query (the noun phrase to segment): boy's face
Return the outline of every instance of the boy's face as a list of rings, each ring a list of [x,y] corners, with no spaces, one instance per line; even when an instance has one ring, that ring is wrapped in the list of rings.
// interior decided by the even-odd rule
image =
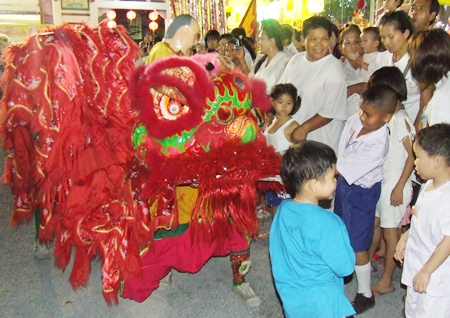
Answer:
[[[376,108],[372,107],[361,99],[360,104],[359,116],[363,126],[368,132],[375,131],[382,127],[386,123],[387,123],[392,115],[387,114],[383,112]]]
[[[431,179],[435,177],[433,173],[434,169],[433,170],[434,164],[434,158],[429,156],[427,152],[422,148],[419,146],[417,142],[414,142],[413,146],[413,150],[415,154],[415,159],[414,163],[416,172],[417,172],[422,179],[426,180]]]
[[[313,29],[309,30],[306,38],[305,39],[305,46],[308,60],[313,62],[317,61],[329,54],[330,44],[331,44],[329,34],[328,36],[328,31],[322,28]]]
[[[430,24],[436,17],[436,12],[431,13],[431,0],[414,0],[409,11],[409,15],[413,22],[415,28],[415,32],[426,30],[429,28]]]
[[[336,167],[333,165],[326,173],[323,180],[317,180],[316,185],[315,183],[316,189],[315,187],[317,198],[320,200],[327,200],[332,199],[335,191],[337,182],[336,175]]]
[[[362,32],[361,37],[361,45],[365,54],[370,53],[378,51],[379,41],[374,39],[374,34],[371,32]]]

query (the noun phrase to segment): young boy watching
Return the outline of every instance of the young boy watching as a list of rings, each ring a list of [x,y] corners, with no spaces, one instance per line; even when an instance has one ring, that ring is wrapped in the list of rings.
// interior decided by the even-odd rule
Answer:
[[[290,147],[283,156],[281,168],[281,176],[286,189],[291,196],[292,200],[284,200],[279,207],[272,224],[269,240],[269,249],[275,285],[283,303],[285,317],[345,317],[355,314],[354,310],[345,295],[343,277],[350,275],[354,269],[355,258],[344,223],[338,216],[318,206],[318,201],[324,199],[332,199],[336,186],[336,156],[331,147],[315,141],[304,141]]]
[[[416,157],[414,162],[416,171],[422,179],[428,180],[423,186],[413,210],[410,230],[403,234],[397,245],[395,258],[401,262],[405,259],[401,282],[407,286],[407,292],[405,304],[405,317],[428,317],[439,318],[450,317],[450,291],[448,283],[450,279],[450,182],[450,125],[446,123],[433,125],[418,132],[413,147]]]
[[[395,91],[389,86],[385,84],[377,84],[369,88],[362,94],[360,102],[360,112],[350,117],[347,121],[340,139],[337,164],[337,169],[340,174],[338,178],[335,200],[334,212],[342,218],[347,228],[356,258],[355,271],[358,283],[358,290],[352,304],[358,314],[364,312],[375,305],[375,298],[371,291],[371,266],[368,251],[371,245],[374,230],[375,208],[381,192],[381,181],[383,177],[383,166],[388,150],[388,131],[387,124],[395,111],[397,104],[397,97]]]

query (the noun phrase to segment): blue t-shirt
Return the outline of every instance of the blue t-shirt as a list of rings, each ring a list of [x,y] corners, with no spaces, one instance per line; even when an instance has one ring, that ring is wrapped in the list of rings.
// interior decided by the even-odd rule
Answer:
[[[355,263],[355,255],[350,243],[346,228],[342,220],[336,215],[316,205],[307,203],[298,203],[285,199],[279,207],[272,224],[269,240],[269,248],[274,279],[277,290],[281,298],[286,317],[322,317],[326,318],[352,316],[355,312],[344,292],[343,277],[353,274]]]

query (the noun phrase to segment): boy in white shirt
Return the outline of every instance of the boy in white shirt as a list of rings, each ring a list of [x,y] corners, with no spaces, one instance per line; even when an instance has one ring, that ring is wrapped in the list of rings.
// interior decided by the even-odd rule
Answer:
[[[374,230],[375,208],[381,192],[381,181],[383,177],[383,166],[388,150],[388,132],[387,123],[391,118],[397,106],[397,97],[395,91],[389,86],[385,84],[379,84],[371,87],[362,94],[360,104],[360,112],[350,117],[347,121],[340,139],[337,164],[337,169],[340,174],[338,181],[335,198],[334,212],[342,218],[348,230],[351,244],[356,256],[356,262],[355,271],[358,283],[358,291],[352,303],[357,314],[363,313],[375,305],[375,298],[371,291],[370,259],[368,252],[371,245]]]
[[[450,124],[436,124],[418,132],[413,147],[416,157],[414,164],[417,172],[421,178],[428,180],[422,188],[413,210],[410,230],[404,233],[397,245],[395,258],[401,262],[405,260],[401,282],[407,286],[407,293],[405,305],[405,317],[422,317],[445,318],[450,317],[450,290],[448,282],[450,281],[450,181]]]

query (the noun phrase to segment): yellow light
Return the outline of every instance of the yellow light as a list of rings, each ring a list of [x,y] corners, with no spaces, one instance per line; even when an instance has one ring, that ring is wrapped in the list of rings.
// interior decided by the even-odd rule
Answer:
[[[115,21],[114,20],[110,20],[107,22],[107,26],[112,29],[113,27],[114,29],[117,25]]]
[[[159,26],[157,22],[153,21],[149,23],[149,29],[153,31],[157,30]]]
[[[324,1],[322,0],[307,0],[307,7],[309,12],[312,13],[319,13],[323,11],[324,11]]]
[[[156,11],[151,11],[153,12],[149,13],[149,19],[153,21],[157,20],[159,15]]]
[[[109,10],[106,12],[106,16],[109,20],[113,20],[116,16],[116,12],[113,10]]]
[[[133,10],[129,10],[131,11],[128,11],[126,15],[127,17],[127,19],[132,20],[136,18],[136,12],[133,11]]]

